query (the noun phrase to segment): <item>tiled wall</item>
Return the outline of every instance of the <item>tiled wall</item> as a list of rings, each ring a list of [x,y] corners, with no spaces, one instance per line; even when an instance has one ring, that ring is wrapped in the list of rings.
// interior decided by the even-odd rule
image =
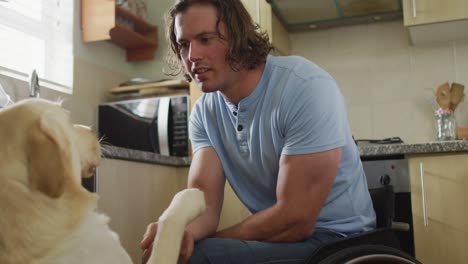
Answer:
[[[371,138],[376,139],[400,135],[405,142],[412,143],[426,142],[435,140],[433,109],[430,101],[433,97],[433,90],[444,82],[458,82],[468,86],[468,41],[445,42],[412,46],[402,21],[351,26],[312,32],[290,34],[292,46],[292,54],[301,55],[313,61],[331,73],[337,81],[348,104],[350,124],[356,139]],[[468,98],[456,111],[458,121],[461,126],[468,126]]]

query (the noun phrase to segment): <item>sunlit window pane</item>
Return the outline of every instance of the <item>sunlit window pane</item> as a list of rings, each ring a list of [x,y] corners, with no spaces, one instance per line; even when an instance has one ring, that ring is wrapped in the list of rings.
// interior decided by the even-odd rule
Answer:
[[[0,67],[28,75],[35,69],[40,78],[71,89],[73,81],[73,0],[10,0],[6,2],[0,0]]]
[[[6,2],[0,2],[0,6],[2,6],[21,15],[25,16],[31,19],[37,20],[41,20],[42,9],[43,7],[42,1],[38,0],[10,0]],[[53,0],[48,0],[51,2],[56,2]]]
[[[2,65],[6,65],[13,70],[21,72],[31,72],[34,67],[38,73],[38,74],[44,76],[45,70],[45,45],[44,40],[34,37],[22,32],[0,25],[0,52],[0,61]]]

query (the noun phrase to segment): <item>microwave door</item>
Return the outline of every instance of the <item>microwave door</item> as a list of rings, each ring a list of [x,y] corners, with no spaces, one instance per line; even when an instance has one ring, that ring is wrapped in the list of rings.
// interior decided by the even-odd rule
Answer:
[[[142,109],[141,104],[110,103],[108,104],[104,104],[99,106],[98,126],[99,136],[103,138],[103,142],[113,146],[152,152],[154,151],[158,151],[156,132],[154,137],[155,144],[152,144],[152,138],[148,136],[148,130],[151,130],[152,120],[150,117],[154,117],[157,108],[154,108],[153,113],[149,116],[141,114],[141,111],[136,111],[137,108]]]
[[[107,103],[99,105],[98,122],[99,135],[105,139],[111,145],[131,149],[156,153],[165,156],[169,156],[188,157],[188,96],[166,96],[162,97],[143,98],[131,100]]]
[[[157,124],[158,138],[160,154],[162,155],[169,156],[170,154],[169,134],[170,102],[170,97],[162,97],[159,102]]]

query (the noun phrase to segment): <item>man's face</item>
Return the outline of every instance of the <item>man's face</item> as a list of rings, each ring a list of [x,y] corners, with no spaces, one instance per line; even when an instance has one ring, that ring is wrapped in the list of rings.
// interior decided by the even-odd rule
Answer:
[[[199,88],[204,92],[222,91],[226,90],[230,82],[234,81],[236,74],[226,62],[225,58],[228,50],[226,30],[224,23],[220,22],[219,26],[219,30],[224,39],[220,38],[216,29],[217,11],[212,5],[194,5],[184,12],[175,16],[175,29],[176,39],[180,48],[180,56],[186,71],[196,82]]]

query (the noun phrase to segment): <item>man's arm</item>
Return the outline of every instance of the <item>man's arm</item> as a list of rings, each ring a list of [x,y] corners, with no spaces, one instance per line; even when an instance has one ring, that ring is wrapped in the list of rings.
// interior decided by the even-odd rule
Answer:
[[[221,163],[214,149],[211,147],[200,149],[194,154],[189,172],[188,183],[188,188],[197,188],[204,192],[206,207],[204,213],[192,221],[185,230],[180,250],[178,263],[186,263],[192,254],[194,245],[194,242],[206,237],[211,236],[215,233],[218,225],[224,196],[224,187],[225,181]],[[148,227],[140,246],[144,250],[142,258],[142,263],[146,263],[151,254],[154,240],[157,233],[158,226],[157,223],[151,223]]]
[[[330,191],[335,179],[338,169],[341,156],[341,148],[335,149],[323,152],[303,155],[283,155],[280,159],[280,164],[276,194],[277,198],[276,204],[249,217],[240,223],[232,227],[217,232],[215,236],[219,237],[250,240],[254,240],[278,242],[285,242],[300,241],[313,233],[318,215]]]
[[[225,179],[221,163],[215,151],[211,146],[206,148],[203,148],[194,153],[189,172],[188,181],[188,188],[197,188],[204,192],[206,204],[206,209],[204,213],[193,221],[186,229],[193,237],[195,241],[211,236],[215,233],[218,226],[224,197],[224,191]]]

